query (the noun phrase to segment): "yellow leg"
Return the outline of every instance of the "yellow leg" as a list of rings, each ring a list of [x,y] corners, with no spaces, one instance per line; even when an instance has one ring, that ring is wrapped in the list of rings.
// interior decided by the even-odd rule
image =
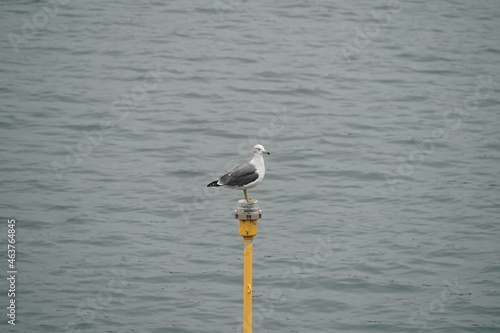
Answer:
[[[246,189],[245,189],[243,190],[245,199],[247,202],[253,203],[256,201],[248,197]]]

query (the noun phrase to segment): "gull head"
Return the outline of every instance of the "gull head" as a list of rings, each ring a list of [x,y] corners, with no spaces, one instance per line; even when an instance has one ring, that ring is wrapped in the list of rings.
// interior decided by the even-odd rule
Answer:
[[[262,154],[264,153],[270,155],[270,152],[266,150],[265,149],[262,145],[258,144],[253,147],[253,153],[256,154]]]

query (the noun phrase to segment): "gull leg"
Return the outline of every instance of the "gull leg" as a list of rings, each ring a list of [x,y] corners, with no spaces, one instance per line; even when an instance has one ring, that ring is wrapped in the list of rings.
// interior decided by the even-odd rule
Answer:
[[[253,203],[256,201],[248,197],[246,189],[243,190],[245,198],[245,200],[248,202]]]

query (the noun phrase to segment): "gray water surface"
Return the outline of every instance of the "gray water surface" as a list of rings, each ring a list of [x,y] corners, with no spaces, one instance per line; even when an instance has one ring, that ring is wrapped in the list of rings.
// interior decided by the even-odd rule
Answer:
[[[7,324],[7,252],[3,256],[0,288],[3,332],[241,332],[242,286],[242,241],[232,212],[243,192],[205,187],[207,183],[251,158],[251,147],[259,142],[272,152],[266,159],[267,173],[263,183],[248,193],[259,201],[263,214],[254,243],[254,332],[498,332],[500,327],[500,177],[500,37],[500,7],[497,1],[257,1],[60,1],[56,4],[36,1],[2,2],[0,12],[0,155],[0,212],[5,227],[7,218],[16,218],[17,303],[16,326]],[[7,229],[3,226],[0,247],[6,251]]]

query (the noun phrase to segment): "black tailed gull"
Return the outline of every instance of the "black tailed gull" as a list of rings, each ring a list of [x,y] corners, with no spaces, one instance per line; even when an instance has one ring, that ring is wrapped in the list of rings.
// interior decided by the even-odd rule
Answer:
[[[255,200],[249,198],[246,190],[256,186],[263,180],[265,173],[265,169],[264,160],[262,154],[266,152],[269,156],[270,152],[265,150],[263,146],[258,144],[253,147],[253,157],[251,161],[245,164],[238,166],[228,173],[225,174],[215,181],[207,185],[207,187],[217,187],[221,186],[227,188],[243,190],[245,199],[248,202],[255,202]]]

